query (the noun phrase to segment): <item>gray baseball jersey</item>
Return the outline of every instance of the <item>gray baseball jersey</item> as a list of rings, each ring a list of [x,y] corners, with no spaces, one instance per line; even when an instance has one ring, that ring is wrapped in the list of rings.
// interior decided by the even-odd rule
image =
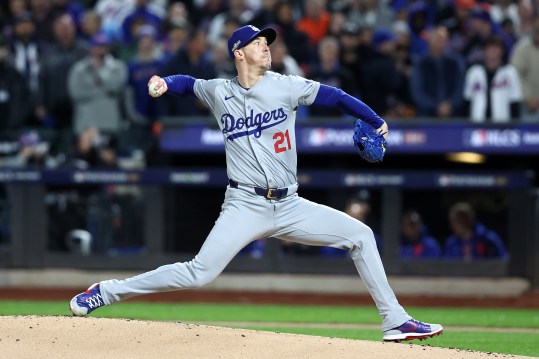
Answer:
[[[297,164],[294,125],[297,105],[312,105],[319,88],[319,83],[292,76],[284,76],[268,71],[262,80],[248,90],[241,87],[237,80],[195,80],[194,92],[210,109],[217,120],[225,139],[228,172],[229,178],[242,185],[227,187],[221,213],[199,252],[192,261],[166,265],[149,272],[123,280],[109,280],[100,282],[101,295],[106,305],[138,295],[203,286],[216,278],[239,251],[254,239],[271,237],[311,245],[328,246],[348,250],[361,277],[365,283],[378,308],[382,318],[382,330],[388,330],[399,326],[410,318],[398,302],[387,280],[372,230],[361,222],[335,209],[306,200],[296,193],[297,187],[296,168]],[[285,197],[278,199],[269,199],[258,194],[253,187],[285,187],[289,189]]]
[[[211,111],[221,128],[225,141],[228,177],[241,183],[265,188],[286,187],[296,183],[297,157],[295,139],[295,124],[297,105],[312,105],[321,84],[296,76],[286,76],[271,72],[267,72],[263,79],[250,89],[243,88],[238,82],[237,78],[230,80],[219,79],[211,80],[196,80],[194,87],[195,94]]]

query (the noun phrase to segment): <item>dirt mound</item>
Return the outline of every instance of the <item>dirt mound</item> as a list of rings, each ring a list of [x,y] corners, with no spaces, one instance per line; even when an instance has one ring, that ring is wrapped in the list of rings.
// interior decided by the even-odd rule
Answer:
[[[81,358],[85,357],[106,358],[242,358],[287,358],[379,358],[495,358],[491,354],[406,344],[375,342],[278,333],[226,328],[192,324],[114,319],[92,318],[29,316],[7,316],[0,319],[0,352],[4,358]],[[518,358],[516,356],[506,356],[497,354],[496,357]]]

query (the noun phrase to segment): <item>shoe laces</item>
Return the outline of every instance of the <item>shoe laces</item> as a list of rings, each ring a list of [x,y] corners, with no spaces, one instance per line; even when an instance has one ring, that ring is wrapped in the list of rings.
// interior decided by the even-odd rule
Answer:
[[[103,305],[104,305],[103,299],[100,293],[99,292],[89,296],[85,299],[84,300],[87,305],[91,308],[97,308]]]

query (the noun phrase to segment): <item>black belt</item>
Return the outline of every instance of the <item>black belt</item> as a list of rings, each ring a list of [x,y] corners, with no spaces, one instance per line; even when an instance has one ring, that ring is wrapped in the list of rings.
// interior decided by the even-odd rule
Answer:
[[[267,199],[280,199],[286,197],[286,196],[288,192],[288,188],[268,188],[252,187],[257,195],[264,197]],[[229,183],[232,189],[233,188],[238,188],[239,184],[239,183],[231,179],[229,179]]]

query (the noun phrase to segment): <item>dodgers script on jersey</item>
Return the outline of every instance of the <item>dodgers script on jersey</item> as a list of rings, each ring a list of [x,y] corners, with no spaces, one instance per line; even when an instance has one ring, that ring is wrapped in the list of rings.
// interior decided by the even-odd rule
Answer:
[[[249,89],[243,88],[236,78],[229,80],[220,79],[206,80],[197,79],[194,86],[195,95],[211,110],[219,125],[224,137],[228,177],[240,183],[267,188],[286,187],[297,182],[297,157],[295,135],[296,112],[298,105],[312,105],[320,87],[320,83],[296,76],[287,76],[268,71],[262,80]]]

